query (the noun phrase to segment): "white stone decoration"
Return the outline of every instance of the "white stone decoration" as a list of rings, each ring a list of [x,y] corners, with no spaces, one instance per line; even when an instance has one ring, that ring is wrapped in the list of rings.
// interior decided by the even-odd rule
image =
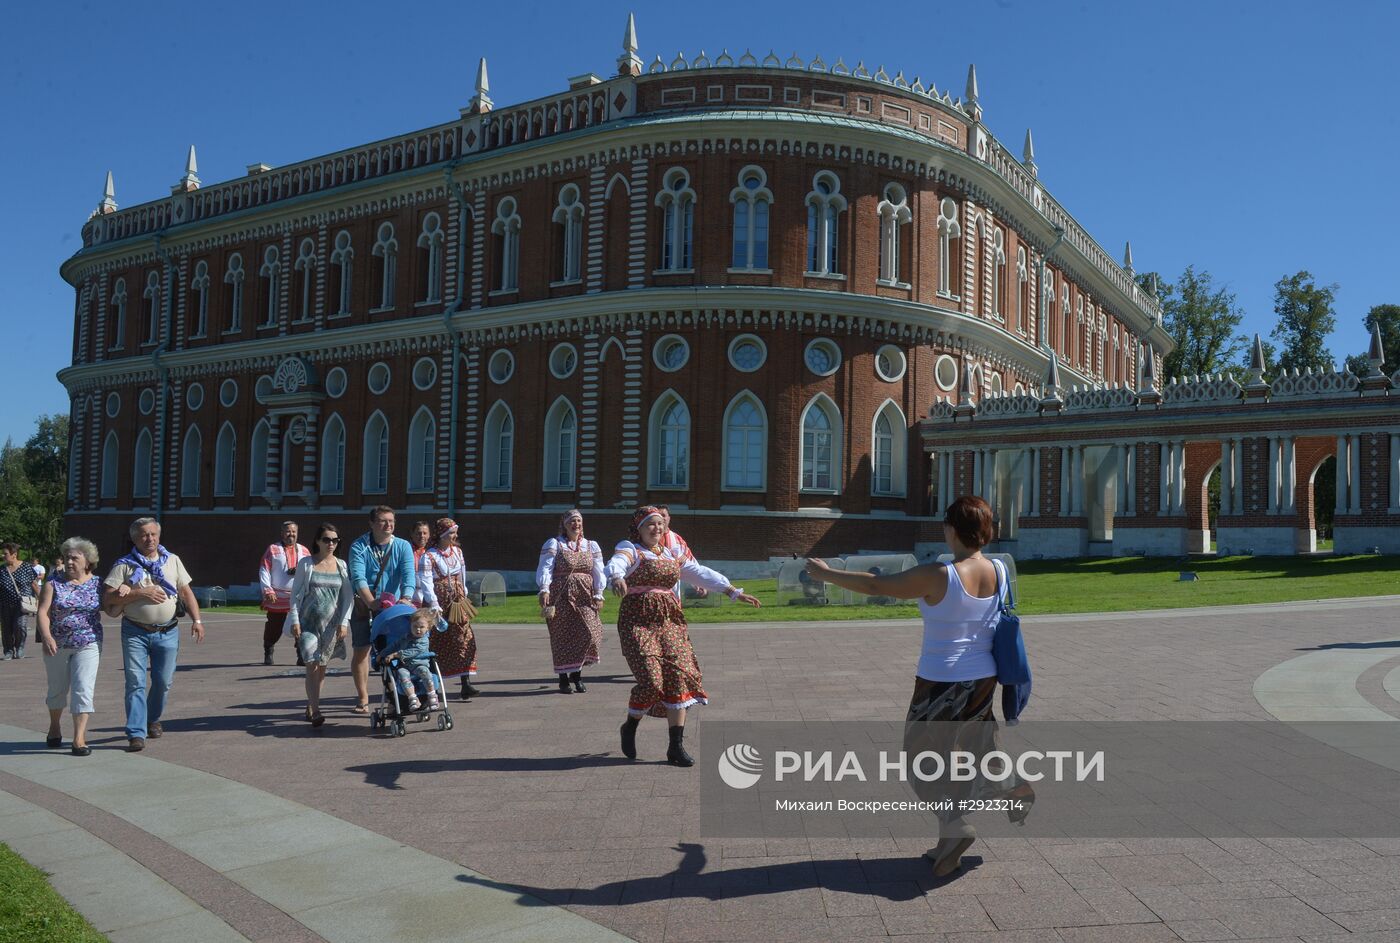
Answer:
[[[1038,397],[1024,394],[1013,394],[985,398],[978,404],[976,416],[981,417],[1013,417],[1038,415],[1040,402]]]
[[[1271,382],[1270,399],[1297,399],[1330,396],[1348,396],[1358,392],[1361,381],[1347,370],[1337,371],[1315,372],[1310,369],[1306,372],[1301,372],[1295,368],[1291,373],[1284,374]]]
[[[934,369],[934,379],[939,388],[945,391],[951,391],[956,388],[958,381],[958,365],[956,360],[948,354],[942,354],[936,361]]]
[[[1132,391],[1122,387],[1113,388],[1101,387],[1075,387],[1064,398],[1066,411],[1133,409],[1137,404],[1137,395]]]
[[[1243,394],[1243,390],[1234,378],[1222,373],[1214,375],[1195,376],[1179,382],[1175,377],[1162,391],[1163,405],[1197,405],[1239,402]]]
[[[309,363],[301,357],[290,357],[283,360],[278,366],[272,378],[273,392],[288,394],[295,394],[311,384],[313,375]]]

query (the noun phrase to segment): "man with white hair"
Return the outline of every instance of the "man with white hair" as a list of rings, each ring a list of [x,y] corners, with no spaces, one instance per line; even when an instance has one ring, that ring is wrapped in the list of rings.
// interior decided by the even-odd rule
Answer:
[[[263,638],[264,666],[273,666],[273,648],[282,635],[289,610],[292,584],[298,560],[311,555],[311,551],[298,543],[298,524],[291,520],[282,522],[279,542],[269,545],[262,556],[259,568],[259,580],[261,591],[261,604],[266,614]],[[303,662],[298,651],[297,664],[302,666]]]
[[[192,636],[197,643],[203,640],[204,628],[189,576],[181,560],[160,544],[161,526],[153,517],[135,519],[128,530],[133,544],[131,552],[117,560],[105,581],[104,610],[109,616],[120,617],[125,681],[126,732],[129,752],[143,751],[147,739],[160,738],[163,732],[160,722],[175,672],[179,642],[177,608],[177,598],[193,618]],[[150,691],[147,695],[147,673],[150,672]]]

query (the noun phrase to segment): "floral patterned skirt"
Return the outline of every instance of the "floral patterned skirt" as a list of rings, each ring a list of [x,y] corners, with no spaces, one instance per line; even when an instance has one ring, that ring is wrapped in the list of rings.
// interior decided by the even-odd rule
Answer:
[[[599,650],[602,638],[602,623],[593,604],[593,585],[591,572],[574,572],[556,574],[550,586],[550,601],[556,612],[548,624],[554,673],[566,673],[576,671],[600,661]]]
[[[701,672],[688,635],[688,627],[679,603],[670,591],[655,591],[628,595],[622,600],[618,622],[618,629],[623,655],[637,682],[632,689],[629,699],[629,715],[637,717],[646,715],[664,717],[668,709],[675,710],[709,703],[703,688]]]
[[[460,624],[450,624],[446,632],[429,632],[429,648],[436,657],[443,678],[477,675],[477,643],[472,626],[468,621]],[[433,584],[438,601],[444,610],[454,602],[468,598],[460,580],[453,575],[436,579]]]

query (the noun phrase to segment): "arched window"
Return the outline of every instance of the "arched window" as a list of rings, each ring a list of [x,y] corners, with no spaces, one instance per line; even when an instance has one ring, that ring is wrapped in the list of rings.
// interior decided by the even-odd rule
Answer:
[[[216,443],[214,495],[219,496],[230,496],[234,494],[236,461],[236,437],[232,424],[226,421],[221,428]]]
[[[504,402],[498,401],[491,409],[487,416],[485,427],[483,482],[483,491],[509,491],[511,487],[513,452],[513,416]]]
[[[577,432],[577,417],[574,409],[567,399],[561,397],[554,402],[546,417],[544,448],[544,487],[548,489],[571,490],[575,483],[575,467]]]
[[[381,259],[378,280],[378,310],[392,309],[394,305],[398,243],[395,237],[393,224],[386,221],[379,226],[375,243],[372,249],[372,255]]]
[[[245,274],[241,255],[235,252],[229,256],[226,265],[226,271],[223,279],[226,286],[226,305],[227,321],[226,334],[242,331],[243,301],[243,293]]]
[[[327,421],[323,436],[321,461],[320,490],[321,494],[342,494],[344,489],[345,453],[346,437],[344,423],[336,413]]]
[[[728,490],[763,490],[766,486],[767,421],[761,402],[746,390],[733,399],[726,410],[723,422],[724,435],[723,444],[723,487]]]
[[[195,264],[193,277],[191,281],[191,289],[195,293],[194,318],[193,329],[190,334],[191,338],[201,338],[206,335],[207,327],[209,278],[207,261],[201,260]]]
[[[768,266],[769,218],[773,195],[766,185],[766,174],[760,167],[748,166],[740,172],[737,186],[731,191],[730,200],[733,205],[733,245],[732,268],[766,270]]]
[[[346,315],[350,314],[353,259],[354,254],[350,234],[346,231],[341,231],[335,237],[334,248],[331,254],[331,263],[338,271],[338,285],[336,315]]]
[[[297,257],[294,263],[298,304],[298,320],[310,320],[313,315],[314,287],[317,262],[315,244],[311,238],[305,238],[300,243]]]
[[[153,448],[152,436],[148,429],[142,429],[137,438],[134,452],[132,494],[133,498],[149,499],[151,495]]]
[[[571,183],[561,187],[552,219],[559,228],[560,266],[556,273],[560,282],[578,282],[581,278],[581,259],[584,210],[578,186]]]
[[[124,346],[127,302],[127,292],[124,278],[118,278],[115,283],[110,304],[114,310],[112,321],[112,338],[110,349],[119,350]]]
[[[1060,316],[1062,327],[1062,354],[1066,362],[1072,362],[1074,327],[1071,315],[1070,298],[1070,287],[1067,281],[1061,279]]]
[[[671,168],[663,178],[663,185],[655,200],[656,205],[662,209],[660,267],[664,271],[687,271],[693,267],[693,228],[696,193],[690,188],[688,172],[680,168]]]
[[[412,492],[421,492],[432,491],[434,486],[434,459],[436,448],[435,420],[427,407],[421,407],[415,415],[409,430],[408,467],[408,490]]]
[[[387,492],[389,460],[389,430],[387,421],[381,412],[375,411],[366,423],[363,441],[362,468],[362,492],[368,494],[378,494]]]
[[[119,440],[115,431],[110,431],[105,438],[102,454],[101,485],[100,496],[104,499],[111,499],[116,497],[118,484],[118,472],[121,464]]]
[[[1004,287],[1006,262],[1004,229],[993,227],[989,247],[992,282],[992,315],[999,320],[1005,320]]]
[[[908,431],[904,415],[896,403],[888,399],[877,412],[872,431],[872,470],[871,489],[873,495],[888,496],[904,496],[906,492],[905,482],[906,458]]]
[[[649,433],[650,463],[650,488],[686,490],[689,485],[689,454],[690,418],[687,406],[677,394],[669,390],[658,399],[652,410]]]
[[[268,491],[267,468],[266,469],[270,439],[270,428],[266,419],[261,419],[255,427],[250,445],[249,486],[248,492],[250,497],[264,496]]]
[[[953,199],[944,197],[940,203],[940,213],[938,221],[939,249],[939,294],[955,298],[960,296],[961,290],[962,246],[957,204]]]
[[[198,497],[200,493],[200,484],[202,457],[202,436],[197,426],[191,426],[185,434],[181,458],[181,496],[186,497]]]
[[[841,441],[842,427],[840,413],[834,402],[823,394],[818,394],[808,405],[801,417],[801,490],[828,493],[839,492],[841,463]]]
[[[421,302],[436,302],[441,300],[443,246],[445,238],[440,216],[434,211],[425,215],[417,242],[419,253],[420,288],[419,295]]]
[[[1027,256],[1024,246],[1019,246],[1017,252],[1016,276],[1017,280],[1016,313],[1015,329],[1024,336],[1028,332],[1027,321],[1031,314],[1030,307],[1030,291],[1028,273]]]
[[[847,207],[847,201],[840,191],[840,182],[838,177],[830,171],[821,171],[813,178],[813,189],[806,197],[807,215],[807,270],[809,274],[834,275],[840,273],[838,244],[839,216]]]
[[[497,273],[497,290],[505,292],[515,291],[518,287],[519,255],[521,219],[516,210],[516,200],[508,196],[502,198],[497,205],[496,217],[492,224],[492,232],[495,239],[495,261]]]
[[[907,204],[907,196],[903,187],[896,183],[889,183],[884,189],[883,198],[876,207],[880,218],[880,262],[879,281],[890,285],[902,285],[901,266],[901,227],[911,223],[912,215]]]
[[[260,327],[274,326],[278,320],[281,266],[279,249],[275,246],[268,246],[264,253],[263,262],[258,273],[264,280],[265,301],[264,312],[264,319]]]
[[[458,218],[454,298],[460,302],[465,298],[466,288],[471,279],[473,248],[473,216],[469,207],[462,206]]]
[[[151,271],[148,275],[143,293],[144,335],[144,344],[151,345],[158,343],[160,300],[161,293],[160,284],[160,277],[157,271]]]

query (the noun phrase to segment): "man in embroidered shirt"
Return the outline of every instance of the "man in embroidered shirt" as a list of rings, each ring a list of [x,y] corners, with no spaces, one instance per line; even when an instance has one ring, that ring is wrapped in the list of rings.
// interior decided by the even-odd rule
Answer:
[[[298,543],[298,525],[292,521],[284,521],[281,526],[280,542],[269,545],[263,555],[259,568],[259,581],[261,588],[261,604],[267,614],[263,635],[264,665],[273,665],[273,648],[282,635],[289,608],[292,582],[298,560],[309,555],[311,551]],[[298,653],[297,664],[302,666],[303,662]]]
[[[684,539],[677,533],[671,529],[671,518],[668,505],[655,505],[660,512],[665,528],[662,544],[668,553],[679,562],[684,563],[687,559],[695,560],[693,553]],[[696,599],[708,596],[707,590],[700,586],[689,586],[678,581],[672,591],[683,604],[685,588],[688,587]]]
[[[412,604],[416,581],[412,546],[405,540],[394,536],[395,514],[390,507],[380,505],[370,511],[371,530],[354,541],[349,550],[348,571],[355,597],[350,623],[353,648],[351,668],[357,695],[356,713],[368,713],[368,683],[371,621],[376,613],[397,603]]]
[[[192,636],[197,643],[203,641],[204,629],[197,602],[191,588],[191,579],[179,558],[160,545],[161,525],[152,517],[140,517],[128,529],[134,548],[115,563],[104,583],[104,610],[109,616],[120,617],[125,686],[126,733],[129,753],[143,750],[147,740],[162,736],[161,719],[175,672],[179,642],[177,613],[177,596],[193,619]],[[150,674],[150,691],[147,695],[147,670]]]

